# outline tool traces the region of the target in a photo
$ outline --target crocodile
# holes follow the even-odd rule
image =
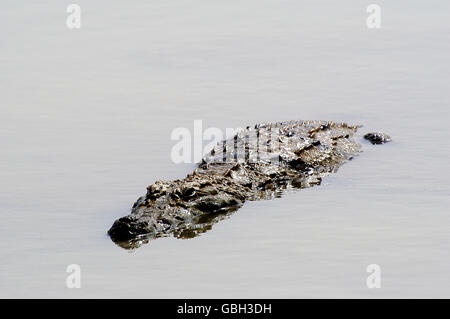
[[[258,124],[253,127],[248,127],[238,132],[234,136],[219,143],[204,157],[191,174],[182,179],[171,181],[158,180],[147,188],[147,192],[134,203],[130,214],[115,221],[107,233],[114,242],[125,249],[133,249],[156,238],[171,236],[178,238],[193,238],[211,229],[214,224],[235,212],[247,201],[280,198],[286,191],[311,187],[321,183],[322,178],[336,171],[344,163],[352,159],[362,151],[362,145],[355,140],[354,136],[360,126],[326,121],[288,121],[284,122]],[[373,140],[373,135],[367,135],[366,139]],[[382,142],[387,142],[391,139],[384,138]]]

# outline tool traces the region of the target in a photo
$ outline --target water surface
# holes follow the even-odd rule
[[[82,9],[82,29],[68,30],[64,3],[46,0],[37,2],[3,1],[0,7],[0,171],[0,297],[55,297],[59,298],[102,297],[297,297],[450,297],[449,173],[450,27],[450,4],[446,1],[416,1],[376,2],[382,7],[382,29],[368,29],[365,24],[367,3],[352,0],[344,5],[329,1],[158,1],[113,2],[109,1],[77,1]],[[203,120],[204,127],[240,127],[262,122],[302,119],[333,120],[365,125],[359,132],[380,130],[392,135],[394,142],[378,147],[364,142],[364,152],[317,187],[289,193],[280,199],[247,203],[240,210],[203,235],[189,240],[159,239],[130,252],[115,245],[105,233],[115,219],[127,214],[134,202],[154,180],[183,178],[195,164],[176,165],[170,160],[170,134],[175,127],[192,128],[195,119]],[[366,266],[375,263],[382,267],[382,288],[370,290],[366,285]],[[66,266],[75,263],[82,267],[82,289],[66,288]]]

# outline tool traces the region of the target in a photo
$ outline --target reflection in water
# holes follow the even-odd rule
[[[190,239],[198,236],[212,229],[212,226],[216,223],[227,218],[239,209],[243,205],[237,205],[235,206],[226,208],[216,212],[212,212],[201,216],[197,220],[187,224],[183,224],[183,226],[173,231],[163,232],[156,234],[144,234],[128,240],[119,240],[112,237],[112,240],[119,246],[125,249],[134,249],[139,247],[143,244],[147,244],[150,240],[162,237],[167,237],[172,235],[176,238],[181,239]]]

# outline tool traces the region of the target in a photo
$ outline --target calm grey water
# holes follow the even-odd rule
[[[382,29],[366,28],[366,1],[346,1],[345,5],[331,1],[132,1],[77,1],[82,10],[82,29],[70,31],[66,26],[66,4],[59,1],[1,1],[0,12],[0,297],[151,297],[450,297],[450,188],[449,184],[450,10],[449,1],[376,1],[382,7]],[[299,119],[336,120],[365,125],[359,132],[381,130],[393,136],[393,143],[377,147],[364,142],[364,152],[317,187],[294,192],[272,201],[251,202],[203,235],[192,240],[159,239],[130,252],[116,246],[105,233],[115,219],[128,213],[134,201],[157,179],[183,178],[195,165],[177,165],[170,160],[170,134],[175,127],[192,128],[195,119],[203,120],[204,127],[239,127],[260,122]],[[382,268],[381,289],[366,288],[366,266],[377,263]],[[82,273],[80,290],[66,288],[66,266],[79,263]]]

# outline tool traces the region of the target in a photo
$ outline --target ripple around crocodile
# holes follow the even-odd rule
[[[125,249],[136,248],[152,239],[160,237],[173,236],[177,238],[192,238],[211,229],[212,225],[234,213],[247,201],[278,198],[287,190],[307,188],[320,184],[323,177],[336,171],[343,164],[361,152],[361,145],[353,139],[358,127],[340,123],[324,121],[291,121],[286,122],[259,124],[239,132],[232,138],[221,142],[205,157],[192,174],[181,180],[169,181],[158,181],[147,187],[147,193],[136,201],[130,214],[115,221],[108,233],[114,242]]]

